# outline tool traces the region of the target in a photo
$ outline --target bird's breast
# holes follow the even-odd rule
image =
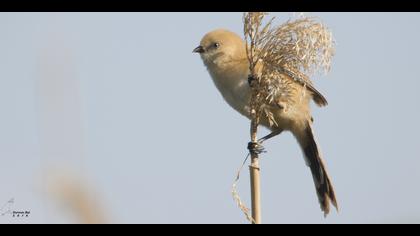
[[[250,90],[247,79],[247,73],[230,73],[228,72],[223,74],[215,74],[211,73],[211,76],[217,88],[220,92],[225,100],[230,106],[243,115],[249,117],[249,110]]]

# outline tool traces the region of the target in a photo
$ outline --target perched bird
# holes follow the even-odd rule
[[[285,131],[290,131],[298,141],[305,157],[306,162],[311,170],[321,208],[325,216],[330,212],[330,203],[338,209],[335,193],[318,145],[315,139],[312,127],[313,121],[310,110],[310,101],[312,100],[319,106],[326,106],[327,102],[320,92],[316,90],[311,82],[308,78],[298,71],[286,67],[280,69],[278,74],[272,76],[279,76],[280,80],[280,91],[269,105],[268,108],[274,117],[275,123],[270,122],[268,118],[264,116],[261,117],[260,124],[266,127],[273,132],[259,140],[263,141],[275,136]],[[246,44],[237,34],[223,29],[219,29],[207,33],[202,39],[199,46],[194,49],[192,52],[199,53],[215,85],[218,89],[223,97],[230,106],[243,115],[250,118],[250,110],[249,105],[251,94],[251,90],[248,78],[250,75],[249,63],[246,52]],[[256,66],[257,72],[264,66],[263,61]]]

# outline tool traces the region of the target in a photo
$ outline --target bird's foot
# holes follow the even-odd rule
[[[261,142],[249,142],[247,147],[251,155],[252,154],[260,154],[266,152],[264,147],[262,146]]]

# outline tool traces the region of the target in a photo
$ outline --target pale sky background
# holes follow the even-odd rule
[[[9,215],[0,216],[0,223],[79,223],[77,216],[48,191],[55,177],[69,173],[84,184],[94,196],[94,201],[101,205],[108,221],[118,223],[248,223],[231,196],[230,189],[236,173],[246,154],[246,145],[249,140],[249,122],[226,104],[212,82],[198,55],[191,53],[206,32],[216,28],[227,28],[242,35],[242,13],[0,13],[0,209],[9,199],[14,198],[13,210],[31,210],[27,218],[13,218]],[[419,95],[420,13],[307,13],[312,16],[319,16],[332,31],[337,43],[332,70],[327,76],[316,78],[315,83],[328,99],[330,105],[321,109],[312,104],[315,121],[315,131],[335,187],[341,210],[338,215],[334,210],[325,220],[319,206],[309,169],[305,166],[301,151],[293,137],[288,132],[264,144],[268,152],[261,157],[262,173],[262,218],[264,223],[420,223],[420,125]],[[245,167],[239,185],[239,193],[249,207],[249,176]],[[273,13],[280,24],[291,17],[292,13]],[[260,137],[269,131],[261,129]]]

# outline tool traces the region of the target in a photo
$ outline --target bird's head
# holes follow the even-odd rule
[[[206,66],[220,66],[229,62],[237,60],[243,60],[246,56],[245,44],[243,40],[236,34],[227,30],[221,29],[217,29],[206,34],[202,39],[199,46],[192,51],[195,53],[199,53],[203,61]]]

